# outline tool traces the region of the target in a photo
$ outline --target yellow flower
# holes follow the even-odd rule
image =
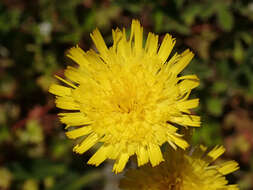
[[[237,185],[228,185],[228,182],[224,176],[235,171],[238,169],[238,164],[234,161],[220,162],[216,164],[212,164],[219,156],[223,154],[225,150],[224,147],[215,147],[210,152],[206,151],[206,147],[201,146],[191,151],[181,151],[181,150],[172,152],[171,150],[165,153],[165,161],[158,166],[152,168],[150,165],[146,165],[137,169],[131,169],[126,172],[125,177],[121,180],[120,184],[120,188],[127,190],[196,190],[238,190]]]
[[[189,145],[178,132],[178,125],[182,126],[186,128],[189,126],[196,127],[200,127],[200,120],[199,116],[192,115],[189,110],[198,106],[198,99],[192,99],[188,100],[191,90],[200,84],[196,75],[177,76],[187,66],[193,57],[193,53],[187,50],[180,54],[174,54],[169,60],[168,58],[176,41],[168,34],[166,34],[160,46],[158,44],[158,35],[149,32],[145,47],[143,47],[143,29],[137,20],[133,20],[131,28],[130,38],[127,39],[125,29],[121,30],[117,29],[112,31],[113,39],[113,44],[109,49],[106,45],[100,33],[97,29],[90,35],[99,53],[92,50],[85,52],[77,46],[73,48],[66,55],[78,64],[78,68],[70,66],[66,69],[65,74],[66,80],[59,77],[56,77],[66,85],[53,84],[48,91],[56,95],[56,107],[69,111],[59,114],[61,122],[66,124],[66,134],[69,138],[74,139],[82,137],[82,141],[74,147],[74,151],[81,154],[85,152],[97,143],[102,145],[87,163],[92,164],[97,166],[107,159],[112,159],[116,161],[112,170],[117,173],[123,170],[130,156],[136,154],[139,166],[149,162],[154,166],[158,165],[164,159],[160,149],[161,145],[167,142],[175,149],[179,147],[184,149]]]

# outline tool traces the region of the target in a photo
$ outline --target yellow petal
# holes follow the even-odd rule
[[[113,167],[113,170],[116,174],[120,172],[124,169],[127,162],[129,158],[129,154],[127,153],[121,153],[119,158],[116,162]]]
[[[78,64],[78,65],[83,66],[88,65],[89,63],[86,57],[86,55],[84,51],[77,45],[77,46],[72,48],[68,51],[66,56],[70,58]]]
[[[145,50],[149,56],[152,56],[156,54],[157,53],[158,45],[158,35],[152,34],[154,33],[149,33],[148,36],[145,47]]]
[[[192,100],[187,100],[180,102],[177,103],[176,106],[181,112],[190,113],[189,109],[195,108],[197,107],[199,103],[199,99],[190,99]]]
[[[181,55],[181,57],[178,62],[174,64],[171,68],[171,72],[177,75],[178,74],[187,66],[192,59],[194,55],[191,51],[187,50],[185,50]]]
[[[49,88],[49,92],[58,96],[70,96],[71,94],[71,88],[66,87],[61,85],[56,84],[52,84]]]
[[[185,80],[181,82],[178,84],[179,90],[180,88],[180,93],[183,94],[184,94],[190,91],[198,86],[199,86],[199,81],[195,80]]]
[[[117,28],[115,29],[117,30],[112,30],[113,42],[113,50],[116,51],[117,47],[117,46],[119,42],[123,37],[123,34],[121,30]]]
[[[103,57],[107,55],[108,51],[108,49],[101,34],[98,29],[95,29],[90,35],[96,47],[99,52]]]
[[[199,78],[195,75],[186,75],[184,76],[178,77],[179,80],[187,79],[191,80],[195,80],[199,81]]]
[[[100,165],[103,161],[105,161],[110,153],[113,147],[114,146],[108,145],[102,145],[90,159],[89,158],[88,164],[94,165],[96,166]]]
[[[143,146],[141,145],[139,145],[137,151],[137,158],[138,166],[144,165],[145,164],[149,161],[149,157],[147,149]]]
[[[64,73],[64,74],[66,77],[67,78],[72,81],[79,84],[79,83],[87,81],[85,80],[87,76],[88,75],[83,75],[83,73],[79,72],[81,71],[73,67],[69,66],[68,66]]]
[[[92,127],[90,126],[83,126],[85,127],[81,127],[77,129],[74,129],[65,133],[67,137],[71,139],[75,139],[79,137],[84,136],[91,133],[92,131]]]
[[[226,175],[235,171],[239,169],[238,163],[234,161],[227,161],[219,165],[220,167],[219,166],[218,171],[224,175]]]
[[[165,63],[165,62],[168,58],[175,44],[175,39],[173,39],[171,35],[167,34],[166,34],[160,47],[158,52],[158,56],[161,60],[161,63]]]
[[[98,134],[93,134],[95,133],[91,134],[84,140],[79,144],[76,145],[73,149],[73,151],[77,153],[82,154],[85,152],[97,143],[99,139],[97,135]]]
[[[179,137],[173,134],[174,135],[168,134],[168,138],[169,138],[168,142],[171,144],[172,142],[181,148],[185,150],[188,146],[189,148],[189,144],[181,137]],[[172,148],[176,149],[176,145],[175,147]]]
[[[56,78],[66,84],[70,86],[75,89],[76,88],[77,88],[75,85],[68,81],[56,75],[55,76]]]
[[[182,115],[178,117],[172,117],[170,120],[171,122],[176,123],[183,126],[186,126],[199,127],[201,123],[200,121],[200,117],[199,116],[191,115]]]
[[[55,102],[57,107],[62,109],[69,110],[80,110],[80,104],[79,104],[76,102],[75,101],[72,97],[65,96],[63,97],[57,97]]]
[[[208,153],[208,157],[209,156],[214,160],[215,160],[219,157],[225,152],[225,148],[222,146],[216,146]]]
[[[157,165],[161,162],[164,161],[163,156],[161,152],[160,147],[158,145],[150,144],[149,143],[148,150],[149,157],[151,164],[153,167]]]
[[[71,126],[76,126],[87,125],[92,123],[92,121],[86,117],[85,116],[82,112],[74,112],[70,113],[59,113],[58,115],[60,116],[60,120],[61,122]]]
[[[132,21],[131,36],[135,37],[134,38],[134,53],[135,51],[136,55],[138,55],[142,52],[143,40],[143,27],[141,27],[140,22],[138,20],[134,20]]]
[[[113,159],[113,160],[117,159],[118,155],[119,156],[121,149],[122,151],[121,144],[119,143],[115,144],[117,145],[112,145],[113,147],[111,150],[109,155],[108,156],[109,159]]]

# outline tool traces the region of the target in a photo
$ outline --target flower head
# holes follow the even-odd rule
[[[97,143],[101,143],[101,146],[88,162],[89,164],[98,165],[107,159],[111,159],[116,160],[113,169],[116,173],[123,170],[130,156],[136,154],[139,166],[149,162],[154,166],[158,165],[164,159],[160,149],[161,145],[167,142],[175,149],[178,147],[185,149],[189,144],[183,139],[176,126],[191,127],[200,127],[200,120],[199,116],[192,115],[189,110],[198,106],[198,99],[188,99],[191,90],[200,84],[196,75],[177,76],[187,66],[193,57],[193,53],[187,50],[180,54],[174,54],[169,60],[168,58],[176,41],[168,34],[166,34],[160,46],[158,44],[158,36],[150,32],[143,48],[143,29],[138,21],[133,20],[131,28],[130,38],[127,39],[125,29],[121,30],[117,29],[112,31],[113,39],[113,44],[109,49],[106,45],[100,33],[97,29],[90,35],[99,53],[92,50],[85,52],[77,46],[69,50],[67,56],[78,64],[78,68],[69,66],[64,73],[67,80],[57,77],[66,85],[53,84],[48,91],[56,95],[56,107],[69,111],[59,114],[61,122],[65,124],[67,130],[66,135],[72,139],[83,137],[83,141],[79,143],[74,147],[74,151],[81,154],[85,152]]]
[[[222,147],[216,147],[210,151],[206,151],[206,147],[201,146],[191,152],[187,151],[166,152],[165,157],[165,161],[158,166],[152,168],[150,165],[146,165],[137,169],[132,169],[127,171],[124,178],[121,180],[120,187],[125,190],[194,190],[238,190],[237,185],[228,185],[228,182],[224,176],[238,169],[238,165],[235,161],[231,161],[221,162],[217,164],[212,164],[218,157],[224,153],[225,149]]]

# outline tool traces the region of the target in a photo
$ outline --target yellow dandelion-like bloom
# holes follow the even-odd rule
[[[225,175],[226,175],[235,171],[239,168],[237,163],[234,161],[230,161],[220,162],[216,164],[213,164],[214,161],[223,154],[225,150],[223,146],[213,148],[212,150],[208,152],[205,147],[201,146],[192,151],[177,151],[171,152],[171,150],[165,153],[165,161],[158,166],[152,168],[150,165],[146,165],[137,169],[131,169],[126,172],[125,177],[121,180],[120,184],[120,188],[124,190],[193,190],[238,190],[237,185],[228,185]]]
[[[174,124],[186,127],[200,127],[200,120],[199,116],[192,115],[190,109],[197,107],[199,99],[188,99],[191,90],[200,84],[196,75],[177,76],[187,66],[193,57],[193,53],[187,50],[180,54],[176,54],[167,60],[176,41],[168,34],[166,34],[160,46],[158,44],[158,35],[149,32],[145,47],[143,47],[143,29],[137,20],[133,20],[131,28],[130,38],[128,40],[124,29],[121,31],[120,29],[112,30],[113,44],[110,48],[107,47],[100,33],[97,29],[90,35],[99,53],[92,50],[85,52],[77,46],[69,50],[67,56],[78,64],[78,68],[70,66],[66,69],[65,74],[66,80],[59,77],[56,77],[66,85],[53,84],[48,91],[56,95],[56,107],[69,111],[59,114],[61,122],[65,124],[67,130],[66,135],[72,139],[83,137],[81,142],[74,147],[74,151],[81,154],[85,152],[97,143],[101,143],[101,146],[88,162],[88,164],[92,164],[97,166],[107,159],[111,159],[116,160],[113,170],[117,173],[123,170],[130,156],[136,154],[139,166],[149,162],[154,166],[158,165],[164,159],[160,149],[161,145],[167,142],[174,148],[180,147],[184,149],[189,145],[178,132],[178,128]]]

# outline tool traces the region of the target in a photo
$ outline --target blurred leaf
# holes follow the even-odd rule
[[[67,172],[66,164],[65,166],[63,163],[59,164],[60,163],[51,162],[48,160],[38,159],[34,159],[36,160],[33,160],[28,163],[11,163],[11,170],[16,180],[26,180],[31,178],[34,179],[40,180],[44,179],[49,176],[51,177],[60,176]]]
[[[234,23],[234,19],[233,15],[230,10],[226,7],[224,6],[220,6],[217,13],[218,15],[218,22],[221,27],[226,31],[230,31],[233,27]]]
[[[82,32],[80,30],[76,30],[71,33],[63,34],[64,35],[59,35],[58,39],[59,39],[60,42],[70,42],[74,44],[77,44],[80,40],[82,36]]]
[[[163,25],[164,30],[173,31],[175,31],[181,34],[187,35],[190,34],[191,30],[190,32],[190,28],[187,27],[187,26],[172,18],[169,18],[167,19],[163,22],[169,23],[171,23],[167,25]]]
[[[160,11],[156,11],[154,14],[155,31],[157,32],[161,31],[161,30],[163,27],[163,16],[164,16],[162,12]]]
[[[102,175],[101,172],[100,172],[92,171],[94,172],[90,172],[87,174],[80,176],[74,173],[69,173],[60,183],[56,184],[51,188],[48,190],[77,190],[82,189],[91,183],[100,179],[101,179]]]
[[[13,178],[13,176],[11,172],[6,168],[2,167],[0,167],[0,180],[1,178],[0,183],[0,189],[9,189],[9,187]]]
[[[193,143],[197,145],[205,143],[203,144],[210,146],[214,146],[222,143],[222,140],[220,134],[220,126],[218,123],[211,121],[207,120],[206,121],[204,117],[203,122],[203,126],[193,133],[192,140]]]
[[[6,111],[4,106],[0,105],[0,123],[3,127],[4,123],[6,123],[7,119]],[[4,129],[4,127],[0,128],[0,129]]]
[[[91,12],[87,13],[86,18],[83,23],[82,25],[83,29],[84,30],[88,31],[92,31],[96,26],[95,25],[95,10],[91,10],[89,11]]]
[[[96,21],[97,27],[102,28],[109,28],[110,26],[110,25],[109,21],[113,19],[116,19],[118,16],[120,12],[120,11],[119,7],[115,6],[112,6],[106,9],[102,8],[99,11],[98,9],[95,15],[94,14]]]
[[[251,45],[253,42],[253,36],[249,33],[245,32],[241,32],[240,35],[241,38],[246,44]]]
[[[14,92],[16,88],[16,81],[10,76],[2,75],[0,78],[0,96],[9,97],[13,96]]]
[[[10,133],[9,128],[2,124],[0,128],[0,143],[2,143],[4,141],[10,140],[11,136]],[[0,116],[1,118],[1,114],[0,112]]]
[[[51,162],[48,160],[44,160],[40,159],[42,160],[35,160],[31,165],[31,172],[36,179],[44,179],[49,176],[52,177],[56,176],[60,176],[64,174],[67,170],[66,166],[62,163],[59,163]],[[39,171],[38,169],[39,167]]]
[[[16,181],[17,180],[25,180],[31,178],[33,178],[33,174],[32,174],[25,170],[27,169],[24,168],[24,164],[23,164],[20,162],[13,162],[15,163],[10,163],[10,167]]]
[[[33,179],[28,179],[30,180],[27,180],[24,182],[22,190],[39,190],[39,186],[38,181]]]
[[[42,142],[44,137],[43,136],[43,132],[41,126],[37,120],[33,119],[32,119],[28,121],[26,125],[26,130],[18,130],[17,133],[18,136],[23,143],[33,143],[38,144]]]
[[[202,10],[204,10],[206,11],[202,11],[200,15],[199,15],[202,19],[206,20],[214,15],[216,11],[216,3],[217,5],[216,1],[215,3],[212,1],[210,1],[205,4],[203,4]]]
[[[46,189],[52,188],[53,187],[55,183],[55,179],[53,177],[49,176],[50,177],[46,177],[44,180],[44,185]]]
[[[175,3],[177,8],[181,8],[183,5],[185,1],[186,0],[174,0],[174,4]]]
[[[187,25],[191,25],[195,20],[195,19],[203,10],[203,8],[201,4],[190,4],[190,6],[188,6],[186,10],[183,12],[182,17],[185,22]]]
[[[46,75],[42,75],[42,76],[37,78],[37,83],[43,90],[43,91],[47,92],[49,88],[49,86],[53,83],[54,79],[50,76]]]
[[[226,82],[222,81],[218,81],[214,83],[212,87],[212,92],[219,93],[217,94],[225,92],[227,90],[228,86],[228,84]]]
[[[206,29],[202,29],[200,35],[199,34],[194,36],[189,37],[186,42],[190,46],[198,53],[199,57],[203,58],[204,59],[209,59],[210,55],[210,47],[213,41],[217,38],[217,34],[209,29],[208,28]]]
[[[20,11],[18,9],[14,9],[9,11],[2,11],[4,10],[2,6],[1,5],[0,3],[0,32],[7,32],[13,28],[14,28],[19,25],[19,21],[21,14],[20,16]],[[6,22],[7,21],[9,22]]]
[[[231,81],[234,76],[234,73],[231,72],[230,66],[228,60],[220,60],[220,61],[216,63],[216,68],[218,72],[219,76],[220,76],[226,80],[227,81]]]
[[[238,40],[237,40],[233,43],[235,43],[234,46],[234,53],[233,51],[234,58],[236,62],[242,62],[244,57],[244,50],[240,41]]]
[[[67,140],[59,123],[55,122],[59,110],[55,108],[53,96],[49,95],[47,91],[49,84],[53,82],[55,74],[63,76],[63,69],[67,64],[63,53],[77,43],[86,50],[92,48],[89,33],[98,27],[109,45],[112,41],[111,34],[111,28],[129,26],[132,18],[138,18],[145,27],[144,32],[146,36],[148,31],[155,32],[160,36],[159,43],[166,32],[170,34],[178,41],[172,52],[183,52],[188,46],[196,55],[189,65],[181,74],[196,74],[200,79],[200,86],[192,92],[192,97],[200,98],[200,106],[193,111],[201,115],[203,127],[196,129],[193,135],[193,143],[202,143],[212,146],[225,142],[229,159],[236,159],[243,164],[239,172],[228,180],[232,183],[242,184],[241,189],[252,189],[252,156],[253,148],[251,120],[243,121],[241,109],[248,113],[247,118],[251,118],[253,95],[253,37],[252,33],[253,17],[253,4],[249,1],[216,0],[194,1],[180,0],[164,1],[132,0],[128,1],[120,0],[116,1],[74,0],[69,1],[49,0],[26,1],[16,0],[3,0],[0,4],[0,126],[0,161],[11,174],[12,178],[7,189],[16,190],[22,190],[22,187],[44,189],[64,190],[79,189],[103,189],[103,185],[115,182],[109,178],[104,178],[101,168],[89,167],[82,165],[90,155],[82,156],[72,155],[72,148],[73,141]],[[240,110],[233,115],[238,119],[231,121],[231,126],[227,128],[225,122],[228,112]],[[8,181],[8,172],[0,175],[0,184]],[[101,179],[92,174],[95,170],[101,175]],[[126,33],[130,36],[130,28],[126,27]],[[34,109],[35,105],[41,105],[39,109]],[[1,181],[2,177],[6,181]]]
[[[211,97],[207,99],[207,110],[212,114],[216,116],[220,116],[222,112],[223,107],[222,100],[219,98],[217,98]]]
[[[183,71],[183,74],[189,74],[198,73],[198,76],[200,79],[201,80],[211,77],[214,73],[212,69],[208,68],[208,65],[203,62],[198,61],[200,60],[194,59],[193,59],[191,63],[187,68],[187,69]],[[200,81],[200,86],[201,84],[203,88],[205,84],[201,82]]]
[[[72,146],[73,146],[71,142],[67,139],[57,139],[57,140],[55,139],[51,146],[52,155],[55,158],[60,158],[64,156],[64,154],[66,154],[71,148],[72,150]]]

